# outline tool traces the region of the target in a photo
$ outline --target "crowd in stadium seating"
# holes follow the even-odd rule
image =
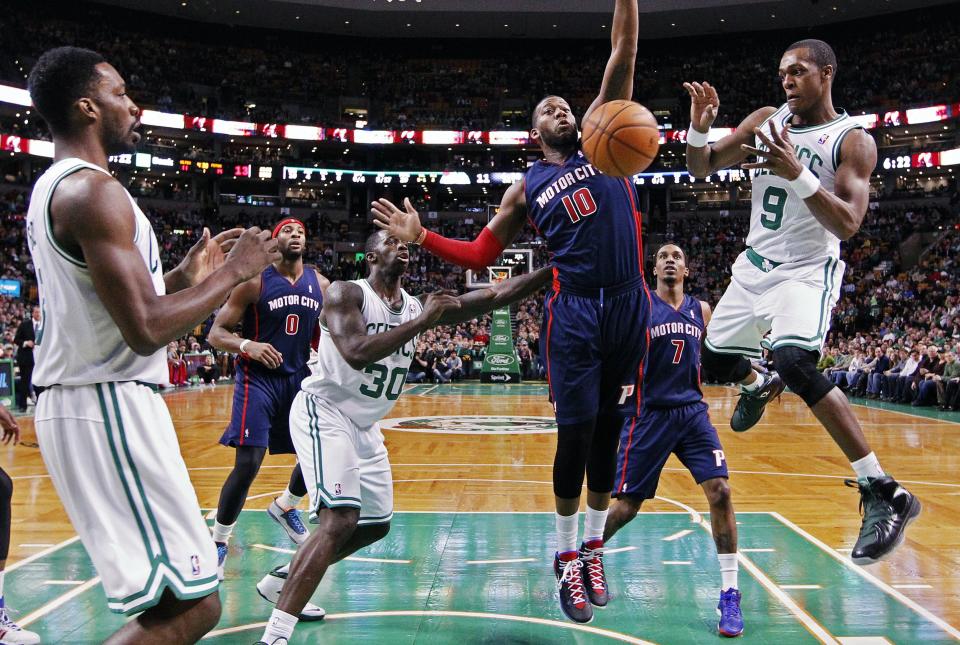
[[[102,5],[85,5],[58,18],[36,12],[31,1],[12,1],[0,19],[0,80],[22,86],[26,69],[39,53],[52,46],[70,44],[95,47],[122,70],[133,97],[145,106],[197,115],[269,122],[305,122],[354,127],[357,116],[347,116],[341,97],[363,97],[370,127],[472,129],[527,128],[530,108],[547,93],[563,94],[580,114],[596,95],[610,44],[602,40],[552,48],[519,40],[499,42],[434,41],[428,49],[412,41],[364,41],[361,52],[353,40],[238,29],[213,29],[204,24],[170,23],[156,16],[149,20]],[[823,27],[817,34],[833,43],[840,61],[834,103],[852,110],[903,106],[942,99],[953,101],[960,76],[960,22],[941,16],[956,9],[948,6],[862,22],[854,31],[843,25]],[[680,84],[686,80],[710,80],[720,91],[723,107],[720,125],[733,125],[758,106],[783,102],[775,69],[786,43],[784,34],[758,33],[746,38],[719,36],[640,42],[634,95],[669,110],[674,127],[686,127],[688,103]]]
[[[842,255],[848,266],[843,291],[834,313],[833,326],[821,367],[836,384],[850,393],[914,404],[958,408],[956,361],[960,351],[960,231],[954,229],[960,221],[960,194],[949,200],[873,202],[859,234],[843,245]],[[729,268],[744,245],[749,220],[743,215],[729,216],[708,213],[672,215],[666,223],[664,239],[676,241],[685,249],[691,271],[688,292],[715,305],[729,280]],[[411,382],[426,381],[439,383],[478,376],[489,338],[489,315],[461,325],[439,327],[421,337],[410,375]],[[30,313],[26,303],[31,294],[32,268],[23,231],[28,197],[22,188],[0,190],[0,238],[3,242],[2,277],[23,279],[25,299],[0,298],[0,330],[5,358],[13,358],[13,335],[19,322]],[[232,224],[207,221],[210,216],[197,209],[144,207],[158,233],[164,266],[175,265],[207,224],[216,231]],[[305,219],[310,239],[308,257],[330,279],[354,279],[366,270],[351,253],[334,253],[335,242],[345,239],[345,225],[319,212]],[[171,383],[185,384],[189,358],[191,376],[201,365],[208,378],[231,377],[233,369],[231,358],[211,350],[201,335],[184,338],[168,347]],[[515,343],[524,378],[542,378],[545,372],[539,346],[542,294],[527,299],[514,308],[516,324]],[[440,288],[464,291],[465,273],[414,246],[404,286],[413,294]],[[913,267],[905,267],[900,256],[900,244],[915,232],[939,235],[936,242]],[[445,235],[473,239],[482,224],[447,221],[431,225]],[[272,228],[277,215],[266,208],[234,215],[236,223]],[[534,258],[536,267],[546,262],[545,248],[539,245]],[[648,276],[653,268],[648,258]]]

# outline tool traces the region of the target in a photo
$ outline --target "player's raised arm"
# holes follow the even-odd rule
[[[633,96],[634,75],[638,43],[639,24],[637,0],[616,0],[611,29],[611,54],[606,66],[599,94],[584,114],[583,121],[587,119],[594,109],[612,100],[631,100]]]
[[[193,286],[197,284],[222,265],[228,253],[244,230],[243,228],[234,228],[223,231],[215,236],[211,236],[210,230],[205,226],[200,238],[178,265],[164,275],[164,279],[167,293],[172,293]]]
[[[853,130],[843,140],[840,151],[840,163],[836,170],[834,193],[821,186],[819,178],[799,160],[786,127],[778,132],[772,124],[768,132],[754,131],[767,149],[763,150],[744,144],[742,147],[746,153],[758,155],[758,162],[744,164],[744,168],[765,169],[789,181],[797,194],[805,203],[819,223],[841,240],[847,240],[857,233],[865,215],[869,201],[869,180],[878,160],[875,140],[862,129]]]
[[[488,311],[509,305],[534,293],[548,284],[552,280],[553,268],[548,266],[527,274],[507,279],[488,288],[480,289],[461,295],[458,299],[461,305],[460,309],[450,310],[443,315],[439,322],[443,324],[452,324],[472,319]]]
[[[481,232],[475,240],[468,242],[448,239],[421,226],[419,215],[408,199],[404,199],[404,210],[400,209],[387,199],[379,199],[371,204],[374,224],[401,240],[417,244],[446,261],[475,270],[480,270],[489,265],[516,238],[523,226],[526,218],[526,203],[522,181],[509,186],[502,199],[499,212]]]
[[[236,285],[258,274],[265,266],[279,258],[276,241],[271,239],[269,231],[249,229],[242,234],[221,266],[196,285],[173,294],[160,296],[155,292],[150,274],[134,242],[135,218],[129,198],[121,185],[105,173],[80,171],[62,181],[50,205],[53,234],[84,259],[96,292],[132,351],[148,356],[205,320],[212,310],[221,304]]]
[[[338,281],[331,284],[327,292],[321,316],[336,347],[346,362],[354,369],[359,370],[390,355],[405,343],[434,325],[447,310],[460,308],[456,297],[446,294],[431,294],[426,298],[421,316],[381,333],[368,334],[361,310],[363,295],[361,288],[351,282]]]
[[[717,171],[740,163],[747,159],[748,155],[740,146],[754,142],[754,129],[777,110],[772,107],[764,107],[757,110],[744,119],[733,134],[727,136],[712,144],[707,143],[708,132],[718,116],[720,102],[717,90],[709,83],[688,82],[683,84],[691,98],[691,123],[687,135],[686,159],[688,171],[695,177],[705,177]]]

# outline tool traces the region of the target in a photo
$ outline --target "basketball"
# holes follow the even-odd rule
[[[582,144],[584,153],[597,169],[610,176],[623,177],[632,176],[647,169],[656,157],[659,147],[659,129],[654,115],[645,107],[635,102],[626,100],[615,100],[601,105],[584,120],[582,130]]]

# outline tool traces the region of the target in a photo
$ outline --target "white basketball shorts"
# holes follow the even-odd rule
[[[392,474],[384,439],[378,423],[361,428],[329,403],[314,395],[301,390],[294,400],[290,414],[290,431],[310,498],[310,521],[316,523],[320,508],[354,507],[360,510],[359,525],[390,522],[393,514],[393,489]]]
[[[708,348],[719,353],[738,354],[753,358],[761,357],[761,346],[771,350],[789,345],[820,352],[829,330],[832,311],[839,298],[845,263],[834,257],[824,257],[802,262],[778,264],[760,256],[748,248],[734,263],[731,282],[713,311],[705,342]]]
[[[41,392],[36,411],[35,426],[42,457],[68,515],[101,578],[111,611],[130,615],[155,606],[166,588],[182,599],[203,597],[217,590],[217,552],[202,515],[182,457],[169,412],[161,396],[147,386],[129,382],[66,387],[58,385]]]

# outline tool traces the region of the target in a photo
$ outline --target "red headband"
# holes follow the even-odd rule
[[[304,224],[299,220],[295,218],[286,218],[279,223],[273,230],[272,237],[276,238],[283,227],[288,224],[297,224],[301,226],[305,230]]]

